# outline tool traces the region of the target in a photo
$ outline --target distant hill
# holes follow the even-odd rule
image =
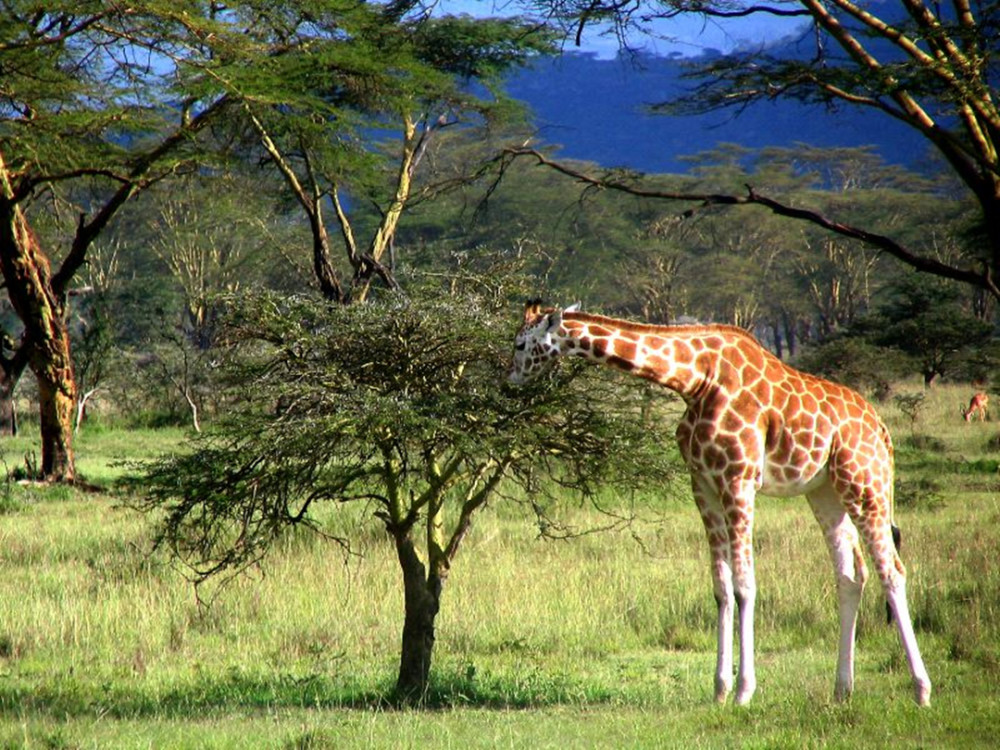
[[[624,166],[651,173],[683,173],[689,166],[678,158],[714,148],[719,142],[731,142],[753,148],[768,146],[792,147],[796,142],[821,147],[873,145],[886,162],[918,169],[929,164],[930,145],[911,129],[882,114],[846,106],[833,110],[786,100],[757,103],[741,111],[722,111],[700,116],[670,116],[649,114],[645,108],[683,92],[692,82],[681,79],[681,59],[645,56],[635,62],[599,59],[587,54],[569,54],[535,61],[531,67],[517,72],[508,81],[507,89],[511,96],[527,102],[535,113],[540,135],[547,144],[561,144],[564,157],[593,161],[607,167]]]

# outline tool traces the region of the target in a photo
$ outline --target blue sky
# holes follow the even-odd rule
[[[659,21],[656,25],[657,38],[637,38],[629,41],[635,46],[640,46],[653,53],[663,55],[677,54],[695,55],[709,48],[728,52],[738,47],[758,46],[795,33],[807,23],[802,19],[790,19],[761,15],[739,19],[728,19],[723,22],[691,16]],[[454,14],[465,13],[477,16],[508,15],[518,12],[518,3],[514,0],[438,0],[438,12]],[[584,36],[581,50],[606,58],[616,56],[618,49],[617,40],[612,36],[602,36],[596,27]],[[567,51],[576,48],[567,45]],[[572,39],[566,43],[572,45]]]

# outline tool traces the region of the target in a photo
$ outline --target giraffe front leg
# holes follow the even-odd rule
[[[695,477],[693,481],[693,492],[705,529],[709,544],[714,594],[718,608],[717,635],[717,656],[714,686],[716,702],[725,703],[732,687],[733,673],[733,626],[735,603],[728,532],[724,514],[717,494]]]
[[[739,613],[740,649],[740,659],[735,700],[736,705],[747,705],[755,693],[757,685],[755,669],[754,647],[754,618],[756,594],[756,585],[751,567],[748,577],[743,577],[741,583],[737,585],[736,601]]]
[[[740,482],[726,506],[730,540],[734,597],[738,607],[740,643],[740,658],[735,699],[736,705],[747,705],[756,691],[754,620],[755,615],[756,587],[753,548],[753,520],[755,492],[751,482]]]
[[[715,700],[720,703],[725,703],[732,688],[733,674],[733,629],[735,606],[735,600],[730,563],[727,554],[717,553],[713,548],[712,559],[714,592],[718,607],[717,640],[717,659],[714,686],[715,686]]]

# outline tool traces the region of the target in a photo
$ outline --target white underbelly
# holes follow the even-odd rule
[[[758,490],[760,494],[775,497],[790,497],[804,495],[824,484],[829,478],[825,467],[814,467],[795,477],[788,476],[781,466],[775,469],[766,469],[763,473],[763,480]]]

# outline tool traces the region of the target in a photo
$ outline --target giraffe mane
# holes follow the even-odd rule
[[[645,334],[662,334],[667,336],[678,333],[728,333],[747,338],[755,343],[759,343],[755,336],[747,330],[734,325],[714,323],[706,324],[691,324],[661,325],[635,322],[594,313],[580,312],[570,312],[565,314],[564,319],[607,325],[611,326],[622,331]]]

